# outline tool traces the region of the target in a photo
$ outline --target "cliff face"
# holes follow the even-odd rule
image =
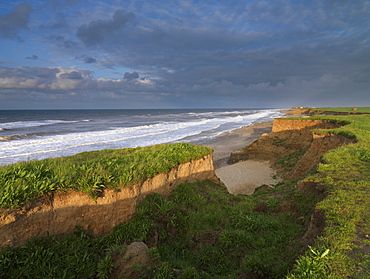
[[[276,162],[281,157],[293,154],[300,150],[304,153],[303,157],[299,160],[293,169],[284,174],[284,178],[298,178],[314,167],[318,164],[323,154],[329,150],[354,142],[355,141],[344,136],[330,133],[324,134],[315,134],[311,129],[332,129],[340,127],[342,124],[322,120],[300,119],[283,119],[275,119],[271,133],[264,135],[247,148],[232,153],[230,158],[231,162],[235,162],[245,160],[268,160],[273,165],[277,167]]]
[[[311,110],[311,109],[306,112],[309,116],[322,115],[353,115],[370,114],[366,112],[358,112],[356,108],[353,108],[352,111],[348,112],[340,112],[334,111],[316,110]]]
[[[302,133],[309,133],[313,129],[333,129],[338,128],[342,126],[343,125],[338,123],[327,121],[322,120],[300,119],[292,119],[282,118],[281,118],[274,119],[272,130],[273,133],[291,131]]]
[[[214,171],[212,157],[212,153],[202,158],[181,164],[167,173],[161,173],[140,183],[137,183],[127,187],[118,189],[106,189],[101,196],[95,201],[90,198],[87,194],[73,191],[51,193],[21,208],[11,209],[0,209],[0,246],[16,246],[24,244],[28,239],[56,234],[68,234],[73,232],[77,225],[95,236],[100,236],[106,234],[117,224],[121,222],[128,221],[133,215],[135,211],[137,203],[150,193],[158,193],[162,195],[167,195],[178,185],[182,183],[208,179],[219,182]]]

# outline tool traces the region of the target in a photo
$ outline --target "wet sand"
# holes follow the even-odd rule
[[[259,123],[241,128],[220,136],[213,142],[206,145],[214,149],[213,160],[216,174],[225,185],[231,194],[244,194],[248,195],[252,194],[256,188],[262,185],[274,185],[280,181],[280,179],[271,178],[276,174],[267,161],[253,161],[251,160],[239,162],[228,166],[229,157],[232,152],[245,147],[260,137],[262,134],[271,132],[273,121],[267,122]]]

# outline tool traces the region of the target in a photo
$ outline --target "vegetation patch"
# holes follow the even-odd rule
[[[370,149],[370,115],[354,115],[348,116],[338,115],[333,116],[314,117],[335,121],[344,121],[350,124],[332,131],[338,134],[355,136],[357,143],[328,151],[323,157],[323,163],[318,166],[317,173],[309,178],[313,181],[324,186],[327,192],[328,196],[316,205],[316,209],[324,210],[326,219],[324,234],[316,240],[315,244],[302,256],[298,260],[293,272],[287,278],[370,278],[369,253],[369,244],[366,231],[370,228],[370,216],[369,212],[370,204],[370,163],[368,159],[368,153]]]
[[[305,231],[302,221],[293,213],[279,211],[277,199],[272,201],[265,212],[256,212],[256,206],[260,199],[255,197],[242,195],[236,196],[229,194],[225,188],[211,181],[203,181],[196,183],[179,185],[167,199],[157,194],[148,195],[138,207],[135,215],[131,221],[117,225],[110,234],[100,238],[93,238],[81,230],[76,230],[75,234],[66,236],[53,236],[32,240],[22,247],[2,249],[0,253],[0,278],[19,278],[26,274],[31,278],[105,278],[113,270],[115,253],[135,241],[142,241],[148,245],[152,263],[148,266],[135,266],[136,278],[174,278],[176,269],[178,278],[238,278],[243,275],[249,278],[282,278],[292,266],[301,247],[298,238]]]
[[[274,139],[272,143],[274,145],[278,146],[285,145],[286,139]]]
[[[0,167],[0,207],[11,208],[21,206],[49,192],[74,190],[88,193],[93,198],[97,198],[104,188],[113,188],[124,187],[130,184],[141,181],[154,176],[159,173],[167,173],[170,169],[190,160],[200,158],[212,152],[210,148],[182,143],[176,144],[166,144],[143,147],[114,150],[107,150],[81,153],[73,156],[49,159],[38,161],[23,162],[7,166]]]
[[[359,113],[370,113],[370,107],[328,107],[324,108],[310,108],[311,111],[323,111],[338,112]]]
[[[280,157],[276,160],[276,167],[281,171],[279,172],[285,173],[291,171],[306,152],[307,151],[306,147],[305,149],[300,149],[295,152],[291,154]]]

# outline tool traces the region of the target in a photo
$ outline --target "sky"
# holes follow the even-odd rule
[[[273,0],[244,1],[234,0],[179,0],[122,0],[99,1],[81,0],[42,0],[20,1],[0,1],[0,109],[99,109],[174,108],[289,108],[295,106],[326,107],[351,106],[370,106],[370,0],[329,0],[325,1]]]

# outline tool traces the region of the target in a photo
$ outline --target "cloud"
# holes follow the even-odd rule
[[[73,67],[69,68],[63,67],[15,67],[17,68],[0,67],[0,89],[20,88],[30,90],[35,90],[39,89],[48,90],[91,90],[93,91],[97,89],[102,90],[124,90],[128,92],[139,92],[150,88],[154,84],[149,78],[137,78],[139,73],[128,73],[129,77],[125,79],[102,78],[96,79],[93,76],[93,71],[86,69],[78,69]]]
[[[59,45],[65,52],[66,50],[69,52],[72,50],[78,49],[79,44],[75,41],[67,39],[64,35],[50,35],[45,38],[50,41],[54,44]]]
[[[75,59],[77,59],[83,61],[83,62],[88,64],[92,64],[97,62],[97,59],[93,57],[84,55],[78,55],[80,56],[76,56]]]
[[[25,59],[36,60],[40,58],[36,55],[33,55],[29,57],[25,57],[27,58]]]
[[[52,23],[46,24],[41,24],[39,27],[42,29],[49,29],[56,30],[61,29],[67,26],[67,22],[63,14],[61,13],[57,13],[56,16],[56,21]]]
[[[22,40],[19,34],[22,29],[28,29],[29,17],[33,9],[28,3],[21,3],[16,6],[11,12],[5,15],[0,15],[0,33],[1,37],[14,40],[22,41]]]
[[[113,32],[118,30],[124,26],[130,21],[132,21],[134,17],[134,13],[129,13],[125,14],[123,10],[116,10],[111,20],[107,21],[92,21],[88,24],[85,24],[79,27],[76,34],[79,39],[88,46],[92,46],[102,42],[106,37],[112,35]]]
[[[85,69],[81,70],[77,70],[73,68],[55,67],[22,67],[10,68],[2,67],[0,70],[0,88],[21,88],[30,90],[39,89],[53,89],[57,88],[74,89],[81,80],[90,78],[91,71]],[[74,80],[74,83],[69,82]]]
[[[72,71],[72,72],[61,74],[60,73],[59,78],[64,79],[81,80],[83,79],[82,75],[80,75],[82,74],[76,71]]]
[[[219,106],[285,106],[284,101],[294,105],[314,105],[315,100],[352,100],[347,91],[362,100],[368,100],[369,77],[370,51],[369,39],[370,35],[370,5],[368,0],[340,1],[318,1],[298,2],[293,0],[279,1],[148,1],[144,2],[132,0],[111,2],[107,1],[88,2],[78,0],[72,8],[65,4],[67,0],[52,0],[58,5],[52,7],[61,14],[42,9],[51,9],[50,3],[41,7],[35,1],[35,14],[29,24],[31,31],[29,35],[36,34],[40,44],[49,43],[48,57],[54,53],[55,57],[45,61],[24,51],[21,57],[34,60],[34,66],[39,62],[63,61],[63,65],[85,64],[83,69],[75,67],[30,67],[0,68],[0,89],[21,91],[28,96],[33,92],[59,97],[85,100],[100,106],[98,100],[121,100],[123,105],[129,104],[122,100],[146,100],[148,106],[161,103],[171,106]],[[20,35],[23,28],[18,28],[16,34]],[[118,9],[123,3],[126,10]]]
[[[85,63],[91,64],[92,63],[96,63],[97,61],[98,60],[92,57],[86,57],[83,59]]]
[[[0,72],[0,97],[4,105],[12,100],[10,96],[16,96],[25,102],[31,101],[42,96],[45,100],[63,100],[63,104],[73,106],[79,105],[83,107],[99,107],[103,104],[108,107],[121,107],[130,108],[134,103],[138,108],[140,103],[146,107],[180,106],[191,107],[288,107],[298,105],[318,106],[318,102],[323,105],[344,105],[340,97],[348,94],[350,101],[346,101],[345,105],[355,105],[357,99],[367,100],[370,81],[364,82],[365,73],[359,73],[344,77],[330,74],[324,74],[312,79],[296,78],[288,78],[277,83],[261,82],[247,84],[235,83],[229,80],[216,80],[209,78],[198,79],[190,81],[180,80],[151,80],[147,78],[136,78],[139,74],[127,72],[126,77],[133,77],[128,79],[94,78],[92,71],[85,69],[58,67],[25,67],[9,68],[1,67]],[[361,83],[355,80],[361,78]]]
[[[139,78],[139,74],[136,72],[128,73],[130,72],[125,72],[124,75],[124,79],[128,80],[137,79]]]

